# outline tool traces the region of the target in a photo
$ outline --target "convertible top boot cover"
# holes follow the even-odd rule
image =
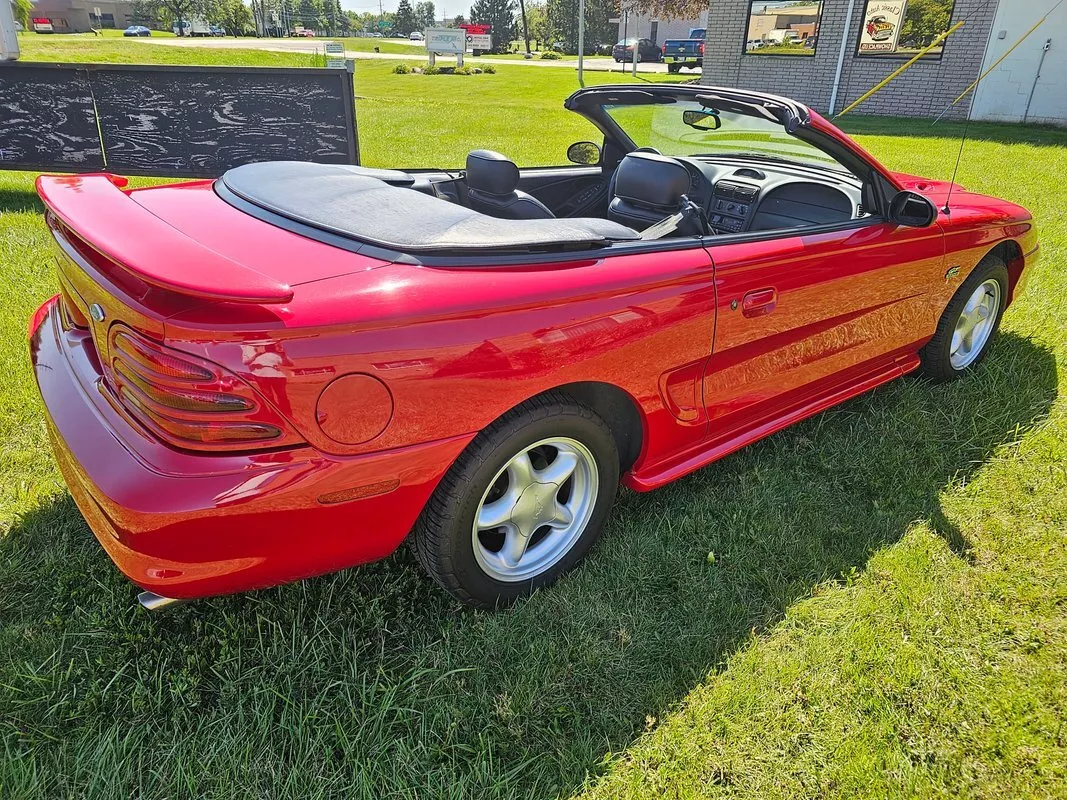
[[[470,253],[489,254],[494,251],[542,252],[552,250],[578,250],[606,246],[617,241],[633,241],[639,238],[635,230],[611,221],[592,218],[515,220],[495,218],[434,196],[404,188],[405,173],[388,170],[369,170],[355,166],[280,161],[249,164],[229,170],[216,182],[216,192],[226,201],[251,213],[258,209],[272,215],[329,233],[388,249],[408,253]]]

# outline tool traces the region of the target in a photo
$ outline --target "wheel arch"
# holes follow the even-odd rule
[[[640,406],[630,393],[613,384],[597,381],[584,381],[557,386],[539,394],[563,394],[594,411],[608,426],[615,441],[620,460],[620,473],[626,472],[637,460],[643,450],[647,428]]]
[[[1000,258],[1008,268],[1009,280],[1007,302],[1011,303],[1014,299],[1015,289],[1021,277],[1024,267],[1023,249],[1015,239],[1005,239],[992,248],[982,260],[992,257]]]

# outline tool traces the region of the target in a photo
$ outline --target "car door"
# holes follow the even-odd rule
[[[932,333],[938,316],[929,291],[945,279],[943,234],[937,225],[918,230],[878,221],[842,230],[809,234],[791,233],[772,239],[707,244],[716,267],[717,313],[713,353],[706,366],[703,384],[711,444],[729,448],[732,440],[775,430],[816,410],[897,375],[915,364],[917,343]]]

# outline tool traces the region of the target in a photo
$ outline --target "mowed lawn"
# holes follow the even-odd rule
[[[135,590],[109,563],[63,488],[50,457],[25,345],[26,318],[55,286],[32,175],[0,172],[0,364],[0,683],[0,797],[434,798],[883,797],[1063,798],[1067,782],[1067,409],[1058,389],[1067,373],[1066,131],[975,124],[960,174],[963,185],[1028,205],[1043,230],[1044,256],[988,359],[969,380],[943,387],[907,378],[798,425],[655,494],[623,493],[604,539],[581,568],[559,584],[500,614],[471,612],[432,587],[405,549],[382,563],[245,596],[211,599],[152,616],[134,606]],[[457,166],[471,147],[493,147],[525,163],[560,163],[567,144],[593,132],[560,106],[576,83],[573,71],[501,66],[496,76],[393,76],[388,62],[358,63],[356,84],[362,151],[367,165]],[[849,127],[888,166],[940,178],[951,176],[960,126],[857,118]],[[299,56],[164,48],[111,40],[64,43],[23,36],[30,57],[129,61],[139,55],[188,62],[302,63]]]

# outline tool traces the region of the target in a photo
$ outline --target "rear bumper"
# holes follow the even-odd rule
[[[137,585],[167,597],[188,598],[250,590],[333,571],[383,558],[402,542],[444,472],[472,438],[467,436],[356,457],[339,458],[308,448],[250,455],[205,455],[180,452],[160,444],[121,416],[98,390],[99,379],[82,333],[62,331],[55,307],[43,311],[29,341],[36,378],[47,411],[49,436],[60,468],[72,496],[98,540],[121,571]]]

